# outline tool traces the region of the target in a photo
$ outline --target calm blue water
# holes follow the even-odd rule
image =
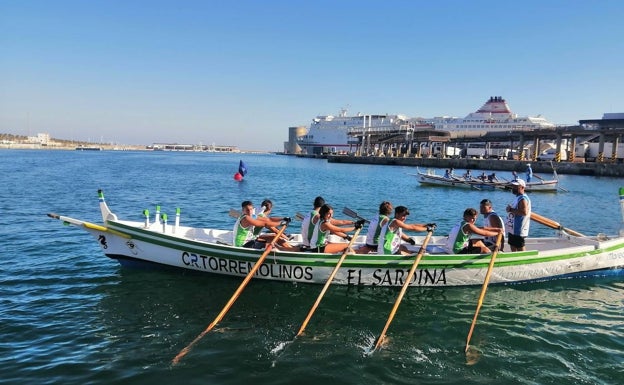
[[[103,189],[110,207],[122,218],[140,220],[142,209],[153,209],[159,203],[172,219],[177,206],[182,209],[182,224],[230,228],[229,208],[239,208],[241,200],[273,199],[275,216],[307,211],[316,195],[323,195],[339,212],[345,205],[369,217],[383,199],[410,207],[414,222],[438,222],[438,234],[447,233],[466,207],[477,207],[480,200],[489,197],[501,211],[512,198],[511,193],[468,191],[419,186],[408,167],[329,164],[324,161],[272,155],[232,155],[124,152],[25,151],[0,150],[0,259],[0,357],[2,361],[0,384],[149,384],[160,383],[211,384],[365,384],[621,384],[624,377],[624,284],[621,277],[567,280],[525,285],[489,287],[471,343],[478,352],[468,358],[477,362],[469,366],[463,348],[481,288],[409,289],[388,332],[388,347],[372,355],[366,354],[386,321],[399,289],[331,287],[302,337],[290,343],[322,287],[252,281],[220,324],[200,341],[178,366],[172,368],[169,361],[214,319],[241,282],[237,279],[171,271],[126,269],[104,256],[90,235],[74,227],[66,227],[44,215],[50,211],[100,224],[97,190]],[[617,233],[622,222],[617,193],[624,180],[561,175],[561,183],[570,193],[531,195],[535,211],[581,233]],[[232,179],[241,158],[248,164],[249,174],[241,184]],[[532,235],[549,235],[554,231],[533,222]]]

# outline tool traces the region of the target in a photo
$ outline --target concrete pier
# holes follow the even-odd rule
[[[387,165],[392,165],[430,168],[439,168],[470,169],[475,171],[486,170],[515,171],[521,175],[527,168],[526,163],[530,163],[534,173],[548,174],[553,172],[553,166],[558,174],[566,174],[613,177],[624,177],[624,164],[620,163],[570,162],[551,162],[547,162],[511,160],[451,158],[444,159],[434,158],[399,157],[358,156],[346,155],[327,155],[327,161],[331,163],[341,163]]]

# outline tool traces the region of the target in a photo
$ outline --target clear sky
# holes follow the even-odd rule
[[[624,1],[539,0],[508,1],[432,0],[284,0],[228,1],[142,0],[0,0],[0,133],[31,135],[45,131],[55,138],[135,144],[166,142],[235,145],[244,150],[281,151],[290,126],[308,125],[316,115],[336,114],[345,106],[352,114],[403,114],[410,117],[463,116],[478,109],[490,96],[504,96],[513,111],[522,116],[540,114],[556,124],[578,124],[578,120],[600,118],[604,112],[624,112]]]

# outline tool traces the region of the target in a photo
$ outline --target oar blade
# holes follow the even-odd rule
[[[221,311],[208,327],[201,333],[189,344],[178,353],[172,360],[172,365],[177,365],[181,359],[185,356],[198,341],[218,324],[233,305],[240,295],[246,286],[256,273],[264,261],[275,245],[277,241],[282,235],[288,226],[288,222],[285,222],[283,226],[279,230],[271,242],[268,244],[263,252],[237,289]]]
[[[295,337],[299,337],[304,331],[306,327],[323,297],[348,254],[352,247],[362,228],[357,228],[355,232],[351,238],[347,247],[337,262],[335,266],[327,280],[317,299],[310,310],[306,318],[303,322],[298,332]]]
[[[354,211],[347,207],[344,207],[343,210],[343,214],[344,214],[352,218],[357,218],[359,217],[357,213],[357,212]]]
[[[371,222],[367,219],[362,217],[356,212],[347,207],[344,207],[343,210],[343,214],[344,214],[352,218],[363,220],[367,223],[369,223]]]
[[[383,343],[388,329],[394,317],[402,299],[408,288],[417,267],[426,249],[428,243],[434,231],[430,230],[427,235],[421,246],[412,266],[404,282],[400,292],[391,311],[387,321],[382,331],[379,336],[371,353],[378,349]]]

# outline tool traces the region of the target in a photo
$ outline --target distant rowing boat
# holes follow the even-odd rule
[[[102,149],[101,147],[95,146],[86,146],[80,145],[75,148],[75,150],[80,151],[101,151]]]
[[[492,180],[470,177],[468,178],[452,174],[448,176],[437,175],[433,170],[428,170],[424,173],[417,168],[417,174],[411,174],[417,176],[419,183],[423,185],[451,187],[472,189],[481,190],[510,190],[510,181]],[[526,183],[525,191],[532,192],[557,192],[559,188],[556,173],[554,173],[552,180],[541,180],[534,182],[530,182]]]

